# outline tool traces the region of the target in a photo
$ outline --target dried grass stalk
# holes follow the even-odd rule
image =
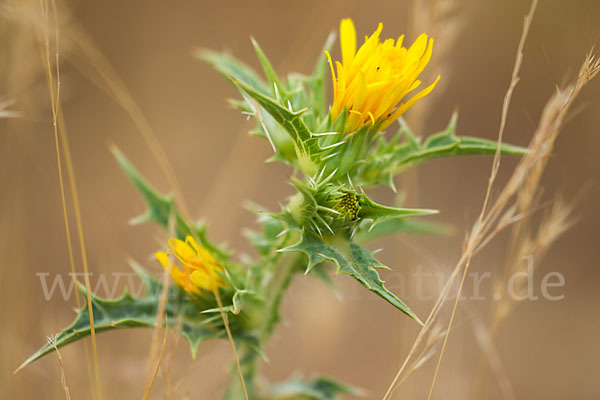
[[[577,78],[563,89],[558,89],[546,104],[538,126],[529,145],[529,152],[521,160],[495,200],[488,206],[490,195],[500,163],[499,153],[495,158],[482,212],[468,234],[464,243],[462,254],[425,322],[405,360],[383,399],[390,399],[396,385],[404,380],[404,376],[408,373],[411,360],[415,359],[416,354],[427,333],[438,318],[441,307],[456,279],[461,275],[462,281],[455,299],[460,298],[460,294],[472,257],[490,242],[498,233],[522,219],[524,214],[531,212],[528,205],[534,204],[532,191],[537,192],[541,175],[553,150],[554,144],[571,106],[582,89],[600,71],[600,62],[589,52],[581,68]],[[569,226],[569,208],[562,205],[556,207],[530,247],[543,251]],[[514,86],[519,79],[515,72],[505,101],[503,110],[506,110]],[[507,112],[503,111],[499,139],[501,140]],[[519,50],[515,67],[517,73],[523,54]],[[525,18],[524,32],[528,30],[530,18]]]

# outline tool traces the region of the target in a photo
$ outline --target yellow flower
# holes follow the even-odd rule
[[[429,62],[432,53],[433,39],[422,33],[408,49],[402,46],[404,35],[400,36],[396,42],[392,38],[381,42],[379,38],[382,28],[381,22],[373,35],[365,38],[365,42],[356,52],[356,33],[352,19],[342,19],[340,26],[340,42],[343,62],[336,61],[337,77],[336,76],[330,54],[326,52],[331,69],[334,94],[334,100],[330,110],[331,116],[335,120],[345,109],[347,113],[346,132],[352,132],[369,123],[374,125],[381,122],[380,129],[386,128],[416,102],[431,92],[439,79],[439,75],[434,83],[408,99],[404,99],[408,94],[419,87],[421,83],[417,78]]]
[[[169,243],[170,249],[165,252],[157,252],[155,255],[165,269],[170,270],[171,277],[177,285],[190,294],[201,294],[203,290],[214,292],[220,287],[226,286],[220,274],[224,272],[223,266],[217,262],[211,254],[194,240],[192,236],[188,235],[184,241],[175,238],[169,239]],[[181,264],[179,268],[177,264],[177,260]]]

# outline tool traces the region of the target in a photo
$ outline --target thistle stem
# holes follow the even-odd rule
[[[264,312],[267,317],[258,332],[257,337],[261,347],[267,342],[275,328],[276,324],[280,321],[279,312],[283,296],[288,288],[295,273],[302,270],[303,262],[302,256],[293,255],[292,257],[282,257],[273,273],[273,275],[267,287]],[[256,381],[262,360],[255,350],[246,344],[241,344],[239,350],[239,358],[240,366],[245,383],[248,396],[252,399],[256,399]],[[244,394],[244,388],[240,385],[239,380],[232,381],[232,383],[226,395],[226,399],[235,400],[243,398]]]

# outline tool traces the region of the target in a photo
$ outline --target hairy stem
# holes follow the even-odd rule
[[[302,256],[285,254],[280,260],[267,287],[264,309],[267,317],[259,330],[257,334],[260,348],[268,341],[275,327],[280,320],[280,313],[279,311],[283,297],[290,284],[294,274],[302,270],[305,263]],[[257,389],[256,379],[259,374],[262,359],[258,353],[252,348],[246,344],[242,344],[239,348],[239,352],[240,364],[249,397],[252,399],[257,399]],[[226,398],[230,400],[237,400],[243,398],[243,389],[240,384],[239,380],[233,380],[231,385],[226,394]]]

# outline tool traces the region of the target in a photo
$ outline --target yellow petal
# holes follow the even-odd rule
[[[371,121],[372,125],[375,125],[375,121],[376,122],[374,117],[372,113],[373,112],[368,111],[368,115]]]
[[[349,113],[346,124],[346,131],[347,133],[351,133],[357,130],[362,124],[363,117],[361,113],[359,111],[353,110],[349,110]]]
[[[365,99],[366,91],[365,77],[362,72],[358,74],[357,84],[357,88],[352,99],[349,99],[349,103],[352,105],[352,109],[362,112],[362,106]]]
[[[325,53],[328,59],[329,67],[330,65],[332,79],[333,95],[334,99],[338,98],[338,87],[334,70],[332,59],[330,54],[326,49]],[[333,115],[333,119],[334,119],[338,116],[337,115]]]
[[[210,279],[208,278],[208,274],[202,271],[195,271],[190,275],[190,279],[193,284],[198,287],[206,290],[210,290],[211,286]]]
[[[356,53],[356,33],[354,25],[352,20],[348,18],[341,20],[340,27],[340,43],[342,55],[342,60],[344,65],[348,65],[351,64],[353,60]]]
[[[203,249],[195,240],[192,235],[187,235],[186,238],[185,243],[192,247],[196,252],[199,252],[200,249]]]
[[[210,252],[205,249],[205,248],[198,244],[192,236],[188,235],[186,238],[186,243],[193,248],[196,254],[193,260],[188,260],[193,264],[216,264],[216,261]]]
[[[170,268],[171,262],[167,253],[165,252],[157,252],[156,251],[155,256],[164,268],[166,269]]]
[[[422,33],[413,43],[408,50],[408,54],[410,58],[420,59],[424,53],[426,49],[428,42],[428,37],[426,33]]]
[[[402,47],[403,41],[405,37],[405,35],[403,34],[397,39],[396,43],[396,47],[400,49]]]
[[[439,74],[435,81],[429,86],[418,93],[405,103],[400,105],[397,109],[388,119],[388,120],[383,123],[381,129],[385,129],[387,127],[419,100],[429,94],[433,89],[436,85],[440,78]]]
[[[339,114],[343,108],[344,104],[344,99],[346,95],[347,90],[347,86],[346,75],[342,65],[336,60],[336,65],[338,74],[337,83],[337,98],[334,98],[334,102],[332,108],[332,115],[335,119]]]
[[[376,30],[369,39],[374,39],[379,40],[379,36],[382,30],[384,24],[380,23],[379,22],[378,27]]]
[[[175,253],[178,258],[182,260],[186,260],[193,259],[196,255],[196,253],[192,247],[188,245],[188,243],[178,239],[173,238],[169,240],[169,244]]]
[[[327,55],[331,70],[334,96],[330,111],[331,118],[336,119],[342,112],[346,113],[345,131],[350,134],[366,124],[378,125],[381,130],[389,125],[416,102],[431,92],[437,81],[408,100],[403,99],[420,85],[419,76],[430,61],[433,45],[433,39],[423,32],[408,48],[403,47],[404,35],[399,36],[397,40],[387,39],[379,40],[383,25],[380,23],[375,31],[369,36],[365,37],[365,41],[357,50],[356,43],[356,32],[353,22],[349,19],[343,19],[340,24],[340,42],[342,53],[342,63],[336,61],[335,67],[328,52]]]
[[[223,286],[223,283],[220,277],[215,273],[209,273],[202,271],[194,271],[190,276],[191,282],[197,287],[209,291],[213,291],[217,290],[221,286]]]

